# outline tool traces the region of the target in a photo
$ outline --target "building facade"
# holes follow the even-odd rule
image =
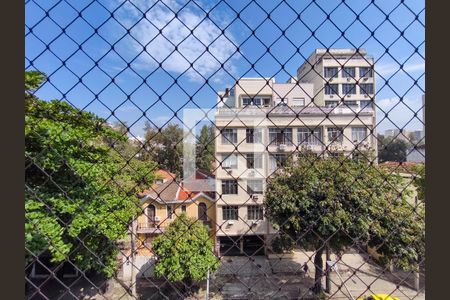
[[[375,95],[374,62],[373,57],[369,56],[364,49],[331,49],[327,51],[326,49],[317,49],[308,58],[297,70],[297,79],[302,83],[312,83],[314,87],[313,93],[314,97],[313,102],[318,106],[323,106],[334,107],[343,103],[351,107],[359,107],[372,106]]]
[[[364,75],[360,76],[362,67],[373,69],[373,60],[367,62],[366,56],[344,59],[343,55],[348,56],[357,50],[331,50],[335,56],[340,55],[335,63],[318,55],[326,56],[323,50],[316,50],[299,69],[297,78],[291,78],[287,83],[276,83],[274,78],[243,78],[237,81],[234,86],[218,93],[218,108],[215,115],[216,139],[216,208],[217,233],[216,250],[221,255],[262,255],[270,251],[271,240],[277,233],[266,219],[264,215],[263,205],[266,180],[270,176],[291,157],[296,159],[296,154],[305,149],[324,156],[342,154],[355,156],[368,154],[364,150],[376,150],[375,115],[373,103],[374,99],[373,72],[364,69]],[[333,84],[338,84],[334,97],[326,91],[327,81],[322,77],[330,75],[328,68],[333,68],[340,63],[346,61],[350,62],[348,71],[357,76],[349,81],[339,75],[343,68],[338,68],[337,74],[333,75]],[[348,98],[341,85],[356,85],[356,94],[351,94]],[[372,84],[368,95],[355,83]],[[309,64],[314,65],[314,76],[306,71]],[[326,101],[337,101],[334,106]]]
[[[209,228],[211,239],[215,240],[215,229],[216,222],[215,197],[214,193],[209,192],[214,184],[214,178],[212,174],[198,170],[195,173],[195,178],[186,179],[182,181],[177,180],[175,175],[166,171],[160,170],[156,173],[157,178],[154,185],[148,190],[141,194],[141,206],[143,213],[137,218],[136,231],[137,238],[136,245],[138,255],[145,256],[153,256],[152,248],[151,244],[154,237],[165,232],[166,229],[180,214],[185,213],[190,217],[196,218]]]

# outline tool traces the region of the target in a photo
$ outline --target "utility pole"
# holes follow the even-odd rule
[[[207,276],[207,282],[206,291],[205,300],[208,300],[209,298],[209,288],[210,276],[210,272],[208,267]]]
[[[135,255],[136,243],[135,238],[136,234],[136,218],[134,218],[131,224],[131,229],[130,234],[131,232],[131,243],[130,241],[131,250],[131,296],[136,297],[136,273],[134,269],[135,267]]]
[[[329,267],[331,269],[335,271],[345,288],[347,292],[350,297],[351,300],[355,300],[353,296],[350,292],[347,286],[341,276],[338,269],[337,262],[335,261],[327,261],[326,263]]]
[[[326,293],[330,293],[331,291],[331,286],[330,271],[330,267],[328,263],[326,263],[326,282],[325,291]],[[327,244],[326,249],[326,260],[327,262],[331,260],[330,255],[330,250]]]

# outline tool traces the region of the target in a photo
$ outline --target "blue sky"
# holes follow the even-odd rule
[[[275,77],[278,82],[286,82],[315,48],[365,48],[376,60],[376,102],[379,107],[377,114],[379,132],[397,126],[412,129],[421,129],[422,102],[421,97],[425,90],[425,13],[423,0],[383,1],[358,0],[282,1],[265,1],[235,0],[220,1],[150,0],[100,0],[92,4],[86,0],[69,1],[31,0],[26,5],[26,51],[25,68],[40,70],[50,75],[50,80],[37,93],[43,99],[64,99],[76,106],[93,112],[114,122],[119,119],[131,125],[133,135],[142,135],[144,122],[148,119],[159,126],[172,122],[178,122],[182,108],[210,108],[216,104],[216,92],[232,84],[238,77]],[[389,121],[383,112],[389,112]]]

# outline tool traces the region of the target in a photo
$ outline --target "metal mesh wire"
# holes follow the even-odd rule
[[[27,0],[25,36],[26,44],[25,71],[45,72],[45,80],[38,88],[26,90],[26,98],[53,100],[57,108],[44,107],[28,120],[26,133],[42,143],[37,145],[26,139],[25,198],[27,236],[25,268],[26,299],[209,299],[308,299],[318,297],[312,289],[318,281],[325,285],[326,299],[354,299],[372,294],[386,294],[404,299],[424,299],[425,257],[415,257],[414,269],[387,264],[368,246],[366,236],[341,225],[328,230],[326,236],[314,226],[335,213],[333,206],[323,207],[300,234],[292,234],[292,207],[285,203],[287,214],[282,221],[275,217],[265,189],[292,170],[291,165],[300,160],[308,163],[303,175],[317,168],[323,160],[335,156],[333,173],[316,175],[337,180],[343,176],[354,186],[364,188],[361,179],[369,173],[381,179],[379,188],[354,192],[366,196],[364,202],[372,201],[380,190],[406,204],[398,215],[390,215],[389,207],[377,207],[386,214],[376,214],[380,219],[401,217],[387,231],[377,247],[395,249],[394,260],[423,245],[422,235],[406,238],[402,235],[412,226],[424,223],[423,201],[417,182],[423,179],[424,154],[424,1],[184,1],[179,0],[55,1]],[[196,281],[173,281],[167,273],[156,277],[155,266],[161,258],[155,253],[152,243],[157,236],[169,238],[169,225],[185,213],[206,226],[213,247],[209,249],[221,266],[210,274],[206,293],[206,278]],[[117,133],[96,150],[92,137],[106,126]],[[112,191],[118,195],[113,205],[96,210],[92,203],[105,200]],[[285,237],[293,247],[278,252],[273,241]],[[110,168],[100,184],[92,185],[99,167]],[[367,215],[366,203],[353,206],[352,215]],[[83,168],[73,164],[83,153],[92,156]],[[333,243],[348,243],[343,251],[327,253]],[[346,161],[362,161],[356,173],[348,170]],[[80,221],[90,223],[89,230],[74,233]],[[88,116],[81,112],[89,112],[99,117],[95,122],[80,123]],[[113,158],[113,166],[97,159],[105,153]],[[402,184],[394,184],[387,177],[401,175]],[[159,178],[148,183],[145,178],[159,170]],[[80,124],[74,137],[67,137],[78,120]],[[120,232],[116,238],[106,238],[111,231]],[[82,189],[94,200],[80,197]],[[77,174],[69,181],[65,181],[66,174]],[[107,274],[98,271],[114,265]],[[315,267],[322,270],[320,276],[314,276]],[[303,193],[298,182],[295,193]],[[324,261],[317,265],[318,252]],[[52,148],[65,142],[70,146]],[[93,134],[84,134],[81,127]]]

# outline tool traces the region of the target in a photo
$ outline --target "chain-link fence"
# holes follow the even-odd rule
[[[425,172],[424,1],[269,1],[137,0],[47,1],[27,0],[26,4],[25,109],[25,213],[25,285],[28,299],[425,299],[425,269]]]

